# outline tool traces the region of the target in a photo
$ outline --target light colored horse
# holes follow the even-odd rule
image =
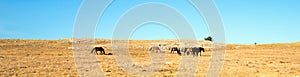
[[[152,46],[154,47],[150,47],[149,50],[150,52],[154,52],[159,53],[157,52],[162,52],[161,48],[156,46]]]

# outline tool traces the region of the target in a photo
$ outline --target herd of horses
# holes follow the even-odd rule
[[[202,47],[179,47],[181,48],[177,47],[166,48],[159,46],[151,46],[153,47],[149,47],[149,52],[156,53],[154,52],[159,53],[165,53],[165,51],[169,50],[170,52],[170,54],[175,54],[175,52],[179,55],[191,55],[196,56],[200,55],[201,57],[201,52],[205,52],[205,49]],[[105,49],[102,47],[94,47],[91,52],[92,53],[99,55],[100,53],[100,55],[104,55],[105,53]],[[99,54],[98,52],[99,50]]]
[[[170,54],[174,54],[175,52],[179,55],[191,55],[196,56],[200,55],[201,57],[201,52],[205,52],[205,49],[202,47],[180,47],[182,48],[176,47],[172,47],[168,49],[170,52]],[[163,52],[166,51],[159,47],[150,47],[149,51],[151,52],[155,52],[156,50],[156,53],[161,52],[165,53]]]

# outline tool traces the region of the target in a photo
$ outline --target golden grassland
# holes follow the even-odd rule
[[[0,39],[0,77],[15,76],[31,76],[40,76],[44,77],[46,76],[55,77],[60,76],[71,77],[75,77],[79,76],[76,70],[72,50],[67,48],[72,46],[72,43],[65,39],[63,40],[27,40],[5,39]],[[248,45],[230,44],[226,45],[226,56],[224,61],[224,65],[220,76],[226,77],[255,76],[280,76],[278,77],[286,76],[291,77],[300,76],[300,42],[296,43],[291,43],[269,44]],[[156,43],[162,41],[142,41],[144,40],[135,41],[133,40],[129,42],[129,50],[132,59],[142,66],[146,64],[150,63],[150,59],[149,53],[145,47],[151,43]],[[114,55],[95,55],[99,61],[98,61],[102,69],[106,76],[113,76],[111,77],[120,76],[122,77],[127,76],[135,76],[130,74],[129,74],[119,67],[114,58]],[[154,76],[173,76],[176,74],[176,70],[178,69],[181,56],[167,52],[166,55],[166,61],[172,64],[165,64],[164,69],[153,75]],[[198,57],[200,62],[198,66],[197,76],[206,76],[207,71],[210,64],[211,54],[212,51],[207,51],[202,54],[202,57]],[[111,41],[107,40],[97,40],[96,43],[99,44],[103,44],[105,49],[107,53],[112,53],[112,51],[109,47]],[[167,44],[175,42],[174,41],[170,41]],[[89,51],[87,54],[91,54]]]

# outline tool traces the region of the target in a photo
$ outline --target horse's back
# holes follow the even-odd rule
[[[95,50],[98,51],[104,51],[104,48],[102,47],[95,47]]]

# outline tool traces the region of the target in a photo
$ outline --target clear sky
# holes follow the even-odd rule
[[[300,41],[300,0],[214,0],[217,7],[218,8],[224,24],[227,43],[233,43],[250,44],[255,42],[260,43],[269,43],[292,42]],[[0,0],[0,38],[30,39],[55,39],[70,38],[72,37],[74,21],[81,4],[83,0]],[[114,26],[120,16],[129,9],[140,3],[148,2],[153,0],[143,1],[141,0],[119,0],[113,2],[104,13],[97,28],[96,35],[97,38],[111,38]],[[197,39],[202,39],[210,34],[207,26],[203,20],[201,15],[198,15],[197,11],[190,4],[184,0],[180,0],[176,1],[172,0],[169,1],[165,0],[154,0],[156,2],[161,2],[174,8],[186,17],[186,18],[191,24],[196,34]],[[132,35],[132,39],[162,39],[175,38],[174,33],[162,25],[152,24],[146,24],[136,30]],[[151,34],[153,35],[154,36],[146,36]],[[160,34],[158,35],[154,35],[153,34]],[[156,29],[158,30],[151,30]]]

